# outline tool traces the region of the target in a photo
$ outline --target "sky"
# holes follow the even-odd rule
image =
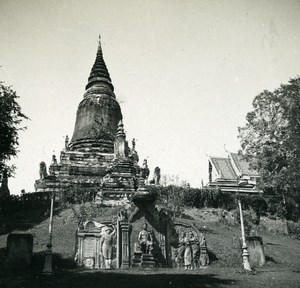
[[[107,0],[58,0],[0,0],[0,80],[13,87],[17,92],[22,110],[31,120],[22,122],[28,129],[20,133],[18,157],[11,162],[17,166],[15,178],[9,180],[9,187],[12,194],[19,194],[22,188],[29,192],[34,192],[34,181],[39,178],[39,163],[44,160],[49,168],[53,153],[59,158],[66,134],[72,137],[78,105],[83,98],[84,88],[96,55],[99,33],[101,37],[104,58],[112,79],[117,99],[121,106],[127,138],[130,144],[133,137],[137,139],[136,148],[140,157],[140,163],[147,158],[151,172],[158,165],[163,175],[178,175],[180,180],[188,181],[194,188],[208,182],[208,156],[227,156],[225,151],[236,152],[239,148],[238,127],[246,124],[245,115],[251,110],[253,98],[265,89],[273,90],[299,74],[300,60],[300,1],[254,0],[250,1],[232,0],[181,0]]]

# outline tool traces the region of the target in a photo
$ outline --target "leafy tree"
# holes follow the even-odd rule
[[[239,128],[239,136],[244,155],[252,155],[247,157],[251,166],[257,170],[261,176],[260,184],[262,188],[271,191],[282,196],[283,202],[287,205],[287,197],[290,201],[294,201],[296,206],[299,204],[300,177],[300,77],[296,77],[272,92],[266,90],[256,96],[253,102],[253,111],[249,112],[246,117],[247,122],[245,127]]]
[[[17,149],[19,145],[18,139],[18,132],[25,129],[25,127],[20,127],[21,121],[29,118],[21,112],[21,107],[17,102],[17,98],[19,98],[13,90],[9,87],[3,85],[3,82],[0,82],[0,180],[4,172],[9,176],[13,174],[15,167],[7,165],[7,161],[16,156],[18,151]]]

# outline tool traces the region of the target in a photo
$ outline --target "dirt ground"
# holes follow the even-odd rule
[[[0,288],[38,288],[42,287],[69,288],[84,287],[88,288],[93,287],[98,287],[115,288],[120,287],[124,288],[129,287],[197,287],[202,287],[206,288],[213,287],[262,287],[266,288],[287,287],[295,288],[300,287],[300,271],[283,270],[277,269],[258,269],[255,275],[250,275],[242,274],[239,270],[231,268],[218,268],[208,267],[210,268],[191,271],[175,270],[169,269],[145,271],[135,270],[93,271],[62,271],[49,276],[26,274],[22,276],[10,275],[0,280]]]

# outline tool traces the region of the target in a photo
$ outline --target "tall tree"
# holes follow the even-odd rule
[[[299,200],[300,188],[300,77],[296,77],[272,92],[266,90],[256,96],[253,102],[253,111],[249,112],[246,117],[247,122],[245,127],[239,127],[239,136],[242,148],[252,167],[256,169],[261,175],[261,186],[283,196],[283,202],[288,197]]]
[[[9,176],[14,172],[15,167],[7,164],[8,160],[17,155],[19,143],[18,141],[19,139],[18,132],[25,129],[25,127],[19,127],[23,119],[29,119],[21,112],[21,108],[17,101],[19,97],[15,94],[17,93],[9,87],[4,85],[3,82],[0,82],[0,179],[2,178],[3,174]]]

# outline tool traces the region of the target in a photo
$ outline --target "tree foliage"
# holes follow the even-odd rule
[[[300,83],[300,77],[296,77],[272,92],[266,90],[256,96],[253,102],[253,111],[249,112],[246,117],[247,122],[245,127],[239,128],[239,136],[244,154],[248,156],[251,166],[257,170],[261,176],[261,186],[282,195],[291,196],[294,200],[299,197],[300,183]]]
[[[29,119],[21,112],[21,108],[17,101],[18,97],[15,91],[8,87],[4,85],[0,81],[0,179],[4,171],[6,171],[9,177],[13,172],[16,167],[7,165],[7,161],[16,156],[18,151],[19,141],[18,132],[25,129],[25,127],[19,127],[23,119]]]

